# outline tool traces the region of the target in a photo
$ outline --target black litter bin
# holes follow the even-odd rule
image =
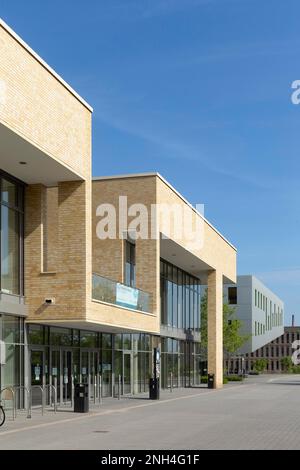
[[[215,388],[215,375],[213,374],[208,374],[208,388],[212,388],[211,389]]]
[[[150,378],[149,383],[149,399],[156,400],[160,399],[159,398],[159,379],[157,378]]]
[[[74,412],[83,413],[87,413],[89,410],[89,401],[88,384],[75,384],[74,391]]]

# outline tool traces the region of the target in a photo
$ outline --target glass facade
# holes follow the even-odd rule
[[[23,230],[24,208],[24,186],[7,176],[0,173],[0,213],[1,232],[0,236],[1,258],[0,270],[1,268],[0,286],[1,292],[8,294],[23,295]]]
[[[149,379],[152,373],[152,340],[150,335],[139,333],[137,334],[116,334],[115,339],[114,364],[114,370],[116,379],[115,390],[115,395],[117,397],[119,385],[121,386],[120,394],[134,394],[148,391],[149,383]]]
[[[99,398],[99,377],[102,376],[102,397],[118,396],[119,376],[121,381],[121,395],[132,394],[148,391],[148,387],[152,361],[152,336],[143,333],[135,334],[119,334],[115,335],[90,331],[52,327],[30,324],[28,328],[28,342],[31,353],[31,375],[29,379],[32,385],[44,385],[51,384],[56,386],[58,398],[60,402],[70,401],[72,393],[72,386],[79,381],[88,383],[90,398]]]
[[[99,398],[99,378],[102,377],[102,396],[106,397],[149,392],[149,379],[152,375],[152,359],[154,343],[153,336],[144,333],[128,334],[112,334],[58,327],[53,327],[31,324],[28,327],[28,342],[30,353],[30,361],[29,384],[34,385],[42,385],[53,384],[57,389],[58,402],[63,403],[71,400],[74,384],[80,381],[89,384],[89,396],[91,400]],[[200,344],[192,341],[184,341],[172,338],[161,338],[161,366],[160,379],[162,388],[169,388],[172,380],[173,387],[186,387],[198,385],[201,381],[201,363]],[[33,397],[34,404],[38,404],[39,396]]]
[[[5,364],[1,366],[0,383],[0,389],[10,386],[17,386],[24,385],[24,319],[10,315],[0,314],[0,340],[4,342],[5,346]]]
[[[162,364],[161,371],[161,384],[162,388],[170,388],[172,379],[172,387],[188,387],[198,385],[201,383],[202,367],[200,347],[200,343],[182,341],[170,338],[162,338],[161,349]]]
[[[160,265],[161,287],[161,320],[162,324],[175,328],[200,332],[201,305],[201,285],[199,279],[187,273],[162,259]]]
[[[111,334],[101,333],[90,331],[71,329],[30,324],[28,327],[28,342],[31,353],[31,376],[29,379],[32,385],[44,385],[51,384],[57,387],[58,400],[62,403],[71,399],[73,385],[79,381],[89,383],[90,398],[98,398],[100,385],[99,380],[100,374],[102,377],[102,396],[112,396],[112,388],[113,338]]]

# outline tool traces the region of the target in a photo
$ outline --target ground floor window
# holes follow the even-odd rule
[[[162,338],[161,343],[161,388],[168,388],[172,385],[174,387],[186,387],[198,385],[201,383],[201,376],[205,374],[200,348],[200,344],[191,342],[177,340],[170,338]]]
[[[24,385],[24,319],[19,317],[0,313],[0,339],[4,345],[4,358],[2,358],[2,363],[0,377],[0,390],[6,387],[19,386]]]
[[[119,392],[124,395],[129,394],[134,394],[148,391],[149,384],[149,380],[152,374],[152,343],[151,336],[146,334],[121,334],[116,336],[115,341],[114,362],[115,384],[114,391],[115,397]]]
[[[80,382],[89,384],[89,399],[96,401],[100,398],[100,389],[103,397],[142,393],[149,391],[149,381],[153,373],[153,348],[160,345],[161,354],[160,373],[161,388],[171,387],[171,379],[173,387],[187,387],[201,384],[201,376],[207,375],[207,362],[202,358],[199,343],[168,338],[161,338],[142,333],[130,334],[113,334],[32,324],[28,324],[25,336],[24,319],[0,314],[0,337],[5,345],[6,358],[5,363],[1,368],[1,388],[8,386],[32,386],[32,405],[38,405],[41,401],[41,388],[55,386],[59,403],[72,402],[75,384]]]

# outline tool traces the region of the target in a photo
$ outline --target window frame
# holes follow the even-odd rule
[[[25,190],[26,184],[13,176],[0,169],[0,292],[5,294],[10,295],[24,296],[24,223],[25,215],[24,217],[25,207]],[[14,213],[18,213],[18,247],[19,251],[18,282],[18,293],[7,293],[2,290],[2,262],[1,258],[2,242],[2,206],[14,211]],[[2,200],[3,179],[16,185],[16,204],[14,205],[6,201]]]

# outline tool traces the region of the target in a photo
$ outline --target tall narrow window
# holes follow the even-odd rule
[[[229,287],[228,290],[228,303],[234,305],[238,304],[237,303],[237,287]]]
[[[125,252],[125,282],[128,286],[135,287],[136,285],[136,272],[135,251],[135,244],[132,243],[128,241],[126,241]]]
[[[57,269],[57,254],[58,232],[58,187],[47,187],[43,193],[42,210],[42,220],[43,226],[42,239],[43,243],[42,258],[42,272],[55,272]]]
[[[9,177],[1,178],[0,174],[1,193],[0,206],[1,218],[0,216],[1,232],[0,238],[1,256],[1,262],[0,266],[1,274],[1,283],[0,288],[2,292],[10,294],[23,295],[23,186],[14,181],[10,180]]]

